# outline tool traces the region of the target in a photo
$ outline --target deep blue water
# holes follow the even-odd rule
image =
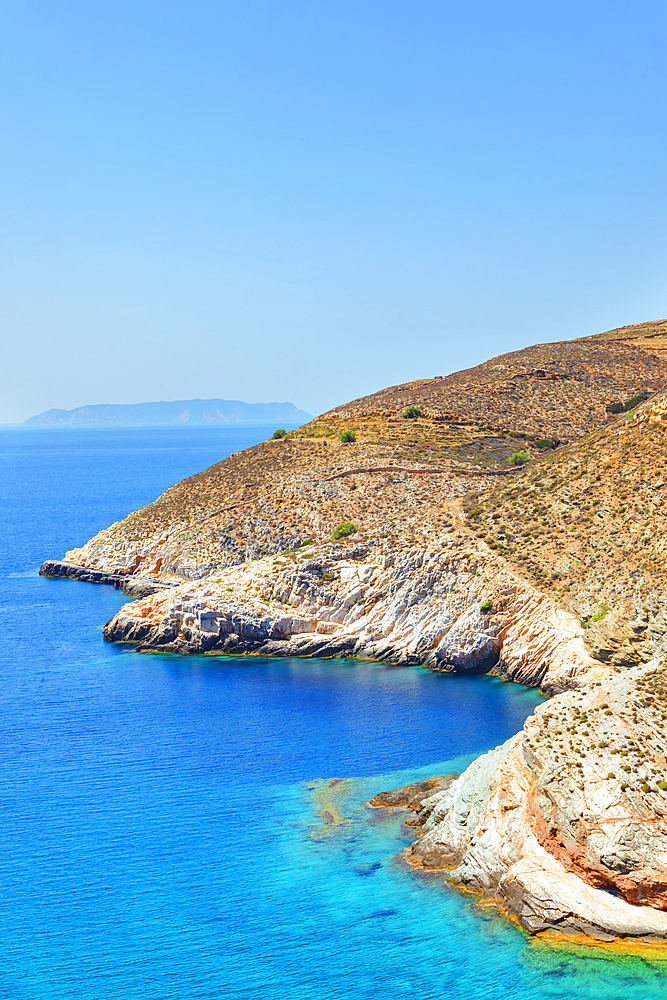
[[[444,886],[441,879],[405,869],[396,858],[405,843],[396,818],[379,822],[362,804],[375,792],[427,775],[461,769],[473,757],[513,734],[539,699],[534,691],[487,678],[460,679],[351,661],[310,661],[141,655],[104,644],[100,627],[127,598],[108,588],[38,578],[38,566],[155,497],[168,485],[267,435],[267,430],[194,429],[43,432],[0,431],[1,532],[4,579],[0,597],[0,996],[15,999],[153,1000],[203,998],[391,1000],[408,997],[456,1000],[467,998],[654,1000],[667,998],[667,976],[661,963],[633,957],[618,960],[599,950],[566,951],[528,941],[515,927]],[[345,822],[328,828],[318,813],[333,804]]]

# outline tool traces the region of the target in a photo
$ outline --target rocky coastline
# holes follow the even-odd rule
[[[143,598],[174,585],[170,582],[131,575],[109,572],[91,567],[81,566],[62,560],[47,560],[40,566],[39,575],[54,579],[68,579],[82,582],[107,585],[119,590],[128,596],[136,598]]]
[[[187,583],[124,606],[103,630],[108,641],[134,643],[140,651],[327,657],[350,656],[401,665],[420,664],[442,672],[491,673],[554,693],[579,683],[579,677],[599,666],[585,649],[584,630],[576,618],[512,574],[483,544],[463,548],[455,537],[445,546],[435,550],[409,549],[396,552],[382,543],[310,543],[300,549],[298,567],[291,557],[267,558],[225,570],[219,578]]]
[[[448,789],[436,792],[419,803],[419,836],[407,853],[407,860],[418,867],[444,870],[452,883],[498,901],[530,933],[554,930],[606,940],[629,938],[651,941],[667,939],[667,761],[664,756],[663,720],[665,672],[652,663],[556,697],[538,708],[525,724],[523,732],[475,761]]]
[[[457,673],[489,673],[539,688],[550,697],[508,743],[479,758],[460,776],[388,803],[414,812],[415,841],[405,855],[409,864],[432,871],[500,906],[532,934],[557,932],[606,940],[667,941],[667,605],[663,588],[667,572],[667,534],[660,492],[667,480],[664,446],[667,424],[667,323],[615,331],[579,346],[541,345],[445,379],[400,386],[331,412],[282,440],[253,447],[170,489],[160,499],[41,568],[42,575],[109,584],[134,598],[105,625],[104,638],[148,652],[364,658]],[[637,394],[638,409],[609,414],[617,393]],[[422,415],[410,420],[396,405],[412,407]]]

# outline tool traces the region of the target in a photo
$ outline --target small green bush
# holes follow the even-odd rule
[[[635,408],[648,399],[649,397],[647,393],[642,393],[631,398],[624,403],[624,408],[626,412],[627,412]]]
[[[278,429],[274,431],[272,436],[272,440],[277,440],[285,438],[288,432],[284,429]]]
[[[412,419],[416,419],[423,416],[423,414],[420,408],[413,405],[408,405],[404,410],[403,415],[407,418]]]
[[[332,531],[331,537],[336,540],[352,535],[358,531],[358,527],[353,522],[347,521],[343,521],[336,525]]]
[[[492,601],[488,600],[480,605],[480,612],[486,613],[492,610]]]
[[[512,454],[507,460],[508,463],[515,465],[521,465],[525,464],[530,461],[530,457],[528,453],[524,451],[519,451]]]
[[[356,441],[356,433],[352,430],[346,430],[340,432],[338,436],[340,441],[343,443],[351,443]]]
[[[606,407],[607,412],[614,414],[619,414],[624,412],[628,412],[634,409],[649,398],[648,393],[642,393],[630,398],[624,402],[613,402]]]

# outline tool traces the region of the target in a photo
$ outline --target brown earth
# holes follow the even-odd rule
[[[438,421],[459,421],[496,432],[527,434],[532,437],[573,440],[603,424],[606,418],[605,406],[643,392],[655,392],[665,384],[667,372],[667,321],[621,329],[579,340],[537,345],[492,359],[474,368],[446,376],[392,387],[334,409],[316,419],[307,429],[324,433],[340,422],[360,422],[364,431],[370,418],[397,418],[409,404],[421,408],[425,416]]]
[[[595,655],[603,661],[627,664],[647,659],[652,650],[664,649],[667,632],[667,605],[664,594],[667,568],[667,392],[662,392],[629,414],[623,414],[575,444],[553,451],[522,472],[509,484],[494,490],[474,491],[466,497],[467,524],[523,576],[542,589],[553,592],[559,602],[580,615]]]

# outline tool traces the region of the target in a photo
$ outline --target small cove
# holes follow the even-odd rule
[[[154,497],[171,483],[267,435],[266,429],[0,433],[5,580],[2,595],[2,710],[0,714],[0,935],[0,995],[15,998],[269,998],[474,997],[549,998],[665,998],[667,977],[660,962],[538,946],[490,910],[482,910],[432,877],[402,867],[400,817],[377,817],[362,805],[373,793],[422,777],[463,768],[473,757],[515,733],[540,699],[535,691],[486,677],[458,678],[372,663],[241,658],[146,656],[103,644],[100,627],[126,599],[109,588],[38,578],[37,566]],[[318,782],[341,777],[335,800],[345,822],[327,829],[318,813]]]

